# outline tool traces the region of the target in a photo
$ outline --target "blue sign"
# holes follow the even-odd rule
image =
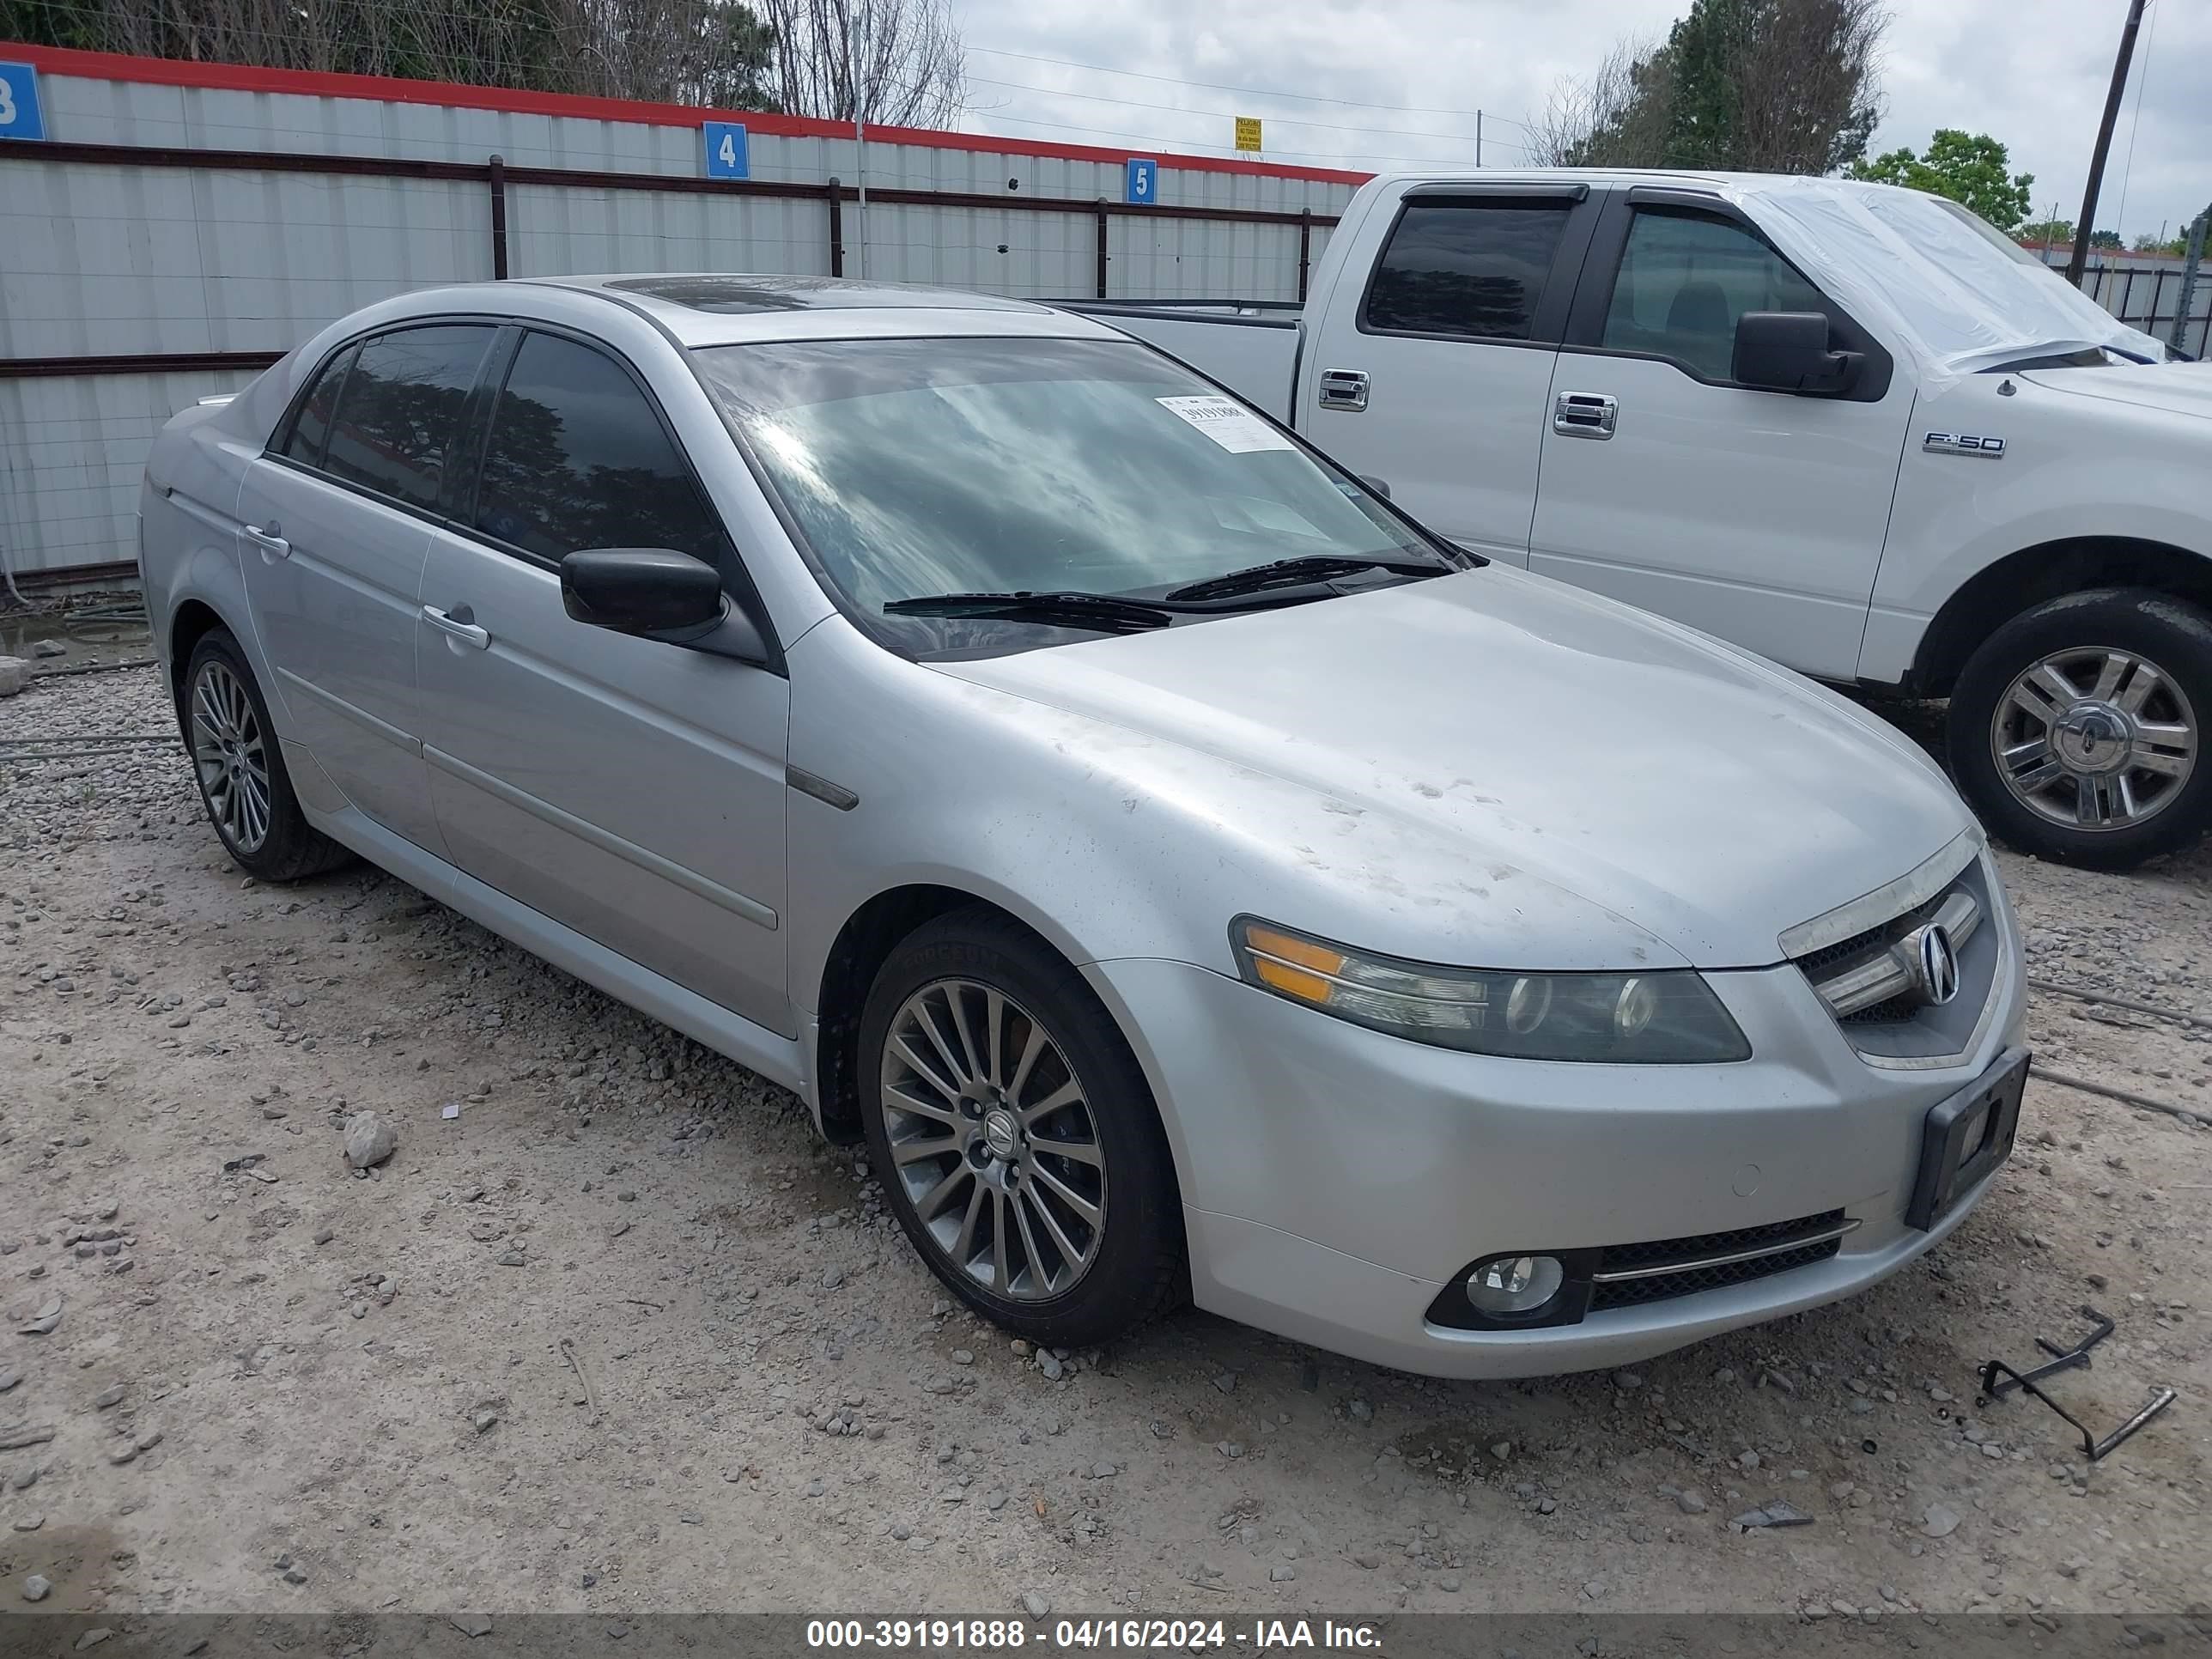
[[[1130,158],[1127,164],[1126,200],[1130,204],[1149,205],[1156,204],[1158,162],[1152,159]]]
[[[0,139],[44,140],[46,137],[39,97],[35,67],[27,64],[0,62]]]
[[[706,177],[743,179],[749,177],[747,132],[743,125],[710,121],[702,125]]]

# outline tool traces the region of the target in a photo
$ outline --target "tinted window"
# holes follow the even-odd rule
[[[461,411],[494,331],[483,325],[446,325],[401,331],[363,343],[340,398],[324,465],[331,475],[373,489],[416,507],[433,508],[438,504],[449,448],[459,431]]]
[[[301,406],[282,452],[288,457],[313,466],[321,465],[331,415],[356,353],[352,347],[338,353],[321,374]]]
[[[1709,217],[1644,211],[1635,215],[1624,250],[1601,343],[1604,347],[1673,357],[1709,379],[1730,379],[1736,323],[1751,311],[1825,312],[1822,295],[1761,240],[1734,222]]]
[[[526,337],[497,403],[477,500],[476,522],[485,532],[550,560],[587,547],[661,547],[719,562],[722,540],[718,527],[651,404],[627,372],[605,355],[565,339],[532,332]]]
[[[1365,321],[1374,330],[1525,340],[1571,209],[1559,204],[1410,204],[1390,234],[1370,292]]]

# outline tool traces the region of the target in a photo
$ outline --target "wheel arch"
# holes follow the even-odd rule
[[[1946,602],[1926,629],[1915,657],[1910,687],[1917,696],[1948,696],[1967,659],[1983,641],[2012,618],[2054,598],[2094,589],[2142,587],[2212,608],[2212,559],[2167,543],[2137,538],[2088,536],[2047,541],[2014,552],[1978,572]]]
[[[204,599],[193,598],[183,600],[175,608],[169,621],[167,661],[169,688],[181,731],[185,721],[184,698],[185,681],[191,654],[202,638],[218,629],[237,634],[216,608]]]

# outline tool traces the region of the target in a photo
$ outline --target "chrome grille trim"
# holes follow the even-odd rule
[[[1749,1248],[1707,1256],[1677,1260],[1625,1269],[1597,1272],[1592,1275],[1593,1283],[1613,1283],[1665,1276],[1728,1266],[1791,1252],[1842,1238],[1863,1224],[1859,1218],[1849,1218],[1838,1224]]]
[[[1977,825],[1964,831],[1916,868],[1891,883],[1783,932],[1778,941],[1783,956],[1794,960],[1880,927],[1941,894],[1976,860],[1984,843],[1984,834]]]
[[[1889,940],[1871,957],[1830,977],[1814,982],[1814,988],[1839,1019],[1911,991],[1917,981],[1904,945],[1917,927]],[[1978,928],[1982,917],[1980,905],[1971,894],[1957,890],[1945,899],[1930,921],[1945,928],[1955,946],[1963,946]]]

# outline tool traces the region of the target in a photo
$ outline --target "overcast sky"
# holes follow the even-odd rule
[[[1485,111],[1485,164],[1516,165],[1522,123],[1540,112],[1560,76],[1587,72],[1620,36],[1660,37],[1688,0],[952,0],[970,49],[968,130],[1123,149],[1228,154],[1234,113],[1264,118],[1268,159],[1370,170],[1423,162],[1466,166],[1474,159],[1473,116],[1435,112]],[[1887,107],[1874,149],[1921,148],[1940,125],[1989,132],[2010,147],[2013,172],[2032,172],[2037,217],[2055,204],[2064,219],[2075,217],[2126,0],[1895,0],[1882,77]],[[2212,198],[2212,6],[2201,0],[2151,0],[2120,115],[2097,222],[2128,237],[2185,223]],[[1387,107],[1257,95],[1186,82],[1311,94]],[[1040,58],[1169,78],[1143,79]]]

